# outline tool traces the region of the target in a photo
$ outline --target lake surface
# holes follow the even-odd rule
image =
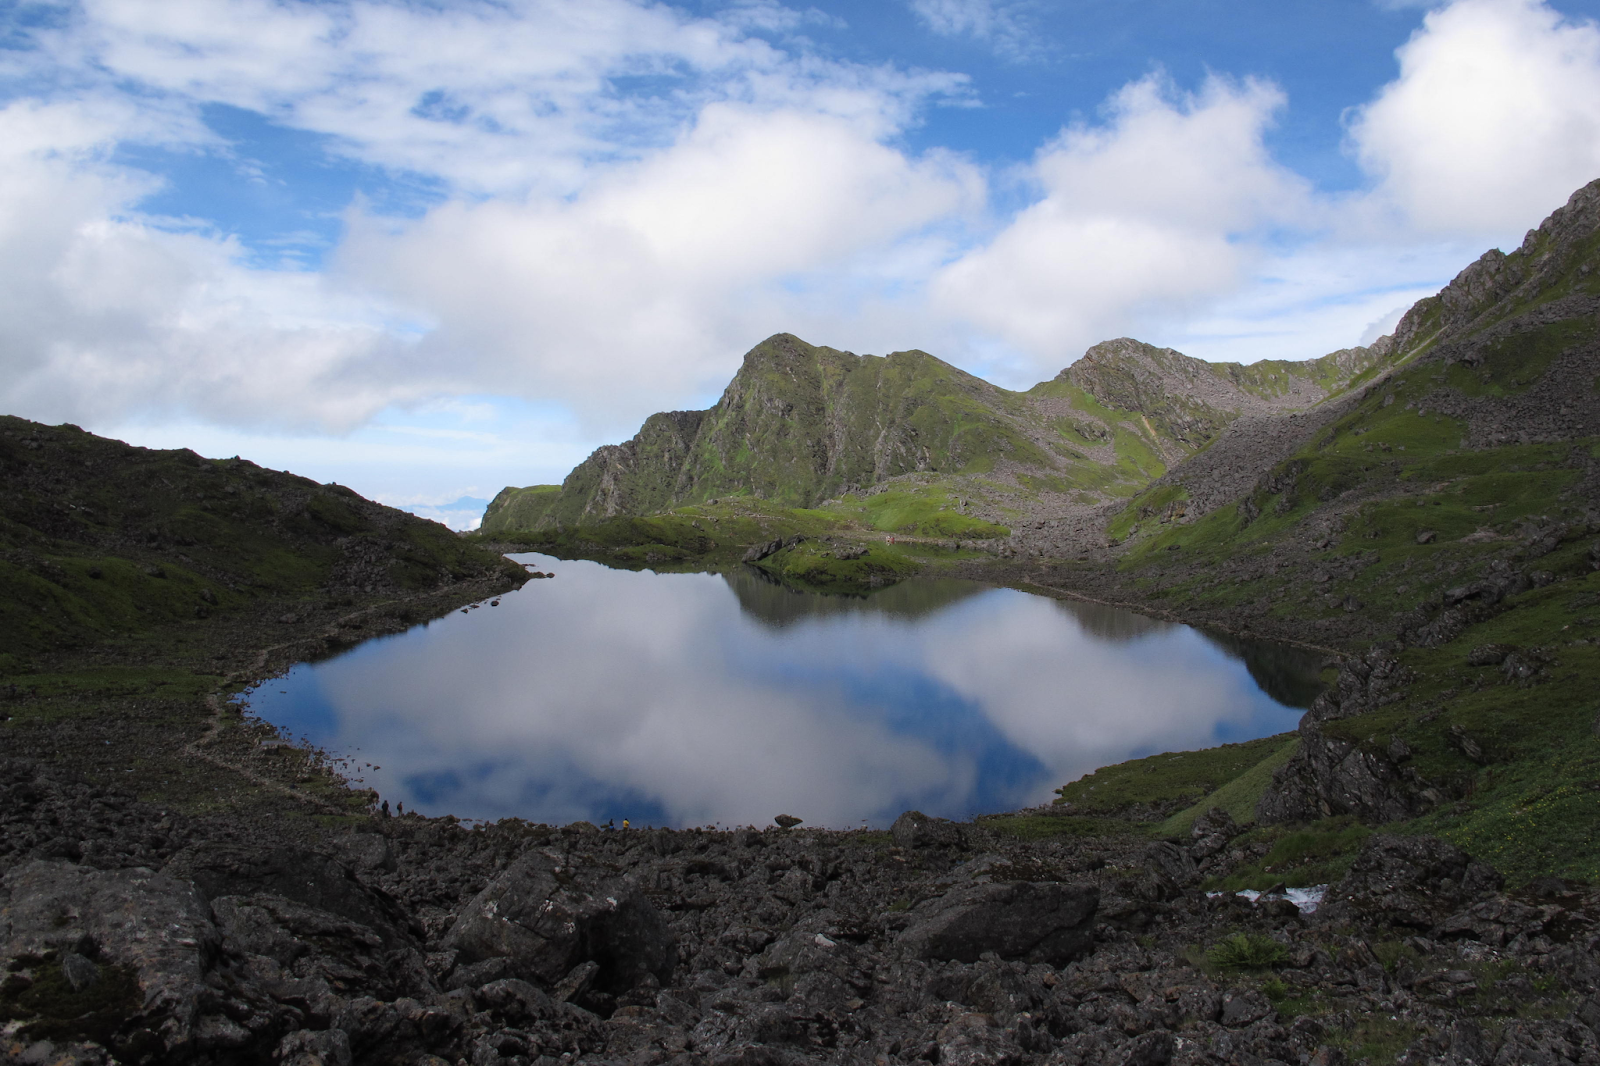
[[[1276,645],[1217,641],[1195,630],[1116,609],[952,580],[913,580],[860,599],[794,592],[747,570],[727,575],[632,572],[528,553],[513,557],[556,575],[472,610],[366,644],[259,686],[248,695],[251,712],[363,768],[351,775],[409,809],[483,820],[511,816],[555,824],[628,818],[638,825],[763,825],[784,812],[821,827],[884,826],[906,808],[956,818],[1048,802],[1055,788],[1100,766],[1153,753],[1254,738],[1292,729],[1315,692],[1319,657]]]

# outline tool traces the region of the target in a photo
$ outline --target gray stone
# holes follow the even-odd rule
[[[917,958],[972,962],[991,950],[1002,957],[1061,966],[1086,951],[1091,945],[1094,920],[1099,901],[1099,889],[1091,885],[1066,885],[1054,882],[983,883],[961,888],[919,905],[912,913],[913,922],[896,940],[902,953]]]
[[[281,1039],[274,1052],[274,1061],[282,1066],[348,1066],[351,1062],[351,1050],[347,1034],[338,1028],[320,1031],[301,1030],[290,1033]]]
[[[63,974],[74,992],[80,992],[96,983],[100,976],[99,968],[91,960],[74,951],[69,951],[61,956],[60,963]]]
[[[621,879],[598,877],[593,869],[579,871],[564,867],[556,854],[534,851],[511,866],[466,906],[443,940],[443,949],[457,951],[461,962],[468,965],[499,956],[513,960],[516,976],[552,987],[583,961],[597,961],[601,968],[596,984],[608,993],[632,988],[647,972],[665,983],[676,964],[676,942],[653,906],[635,886]]]
[[[142,1013],[153,1034],[172,1056],[189,1044],[199,1011],[198,1001],[208,995],[203,976],[218,951],[219,937],[206,904],[191,885],[144,868],[102,871],[72,863],[35,860],[7,872],[1,882],[0,927],[6,957],[75,951],[86,942],[93,944],[101,962],[129,967],[136,973],[144,1002]]]
[[[897,846],[908,848],[939,847],[957,847],[965,845],[966,841],[962,826],[946,819],[928,816],[919,811],[907,811],[899,815],[891,827],[891,836]]]
[[[346,836],[335,838],[332,845],[336,858],[349,869],[358,873],[379,870],[392,873],[397,867],[388,839],[384,835],[373,833],[354,833]]]
[[[1453,845],[1432,836],[1393,836],[1378,834],[1368,839],[1344,879],[1329,889],[1317,917],[1331,922],[1358,921],[1428,930],[1450,914],[1498,890],[1504,881],[1499,874]]]

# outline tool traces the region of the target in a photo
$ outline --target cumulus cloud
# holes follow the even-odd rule
[[[614,406],[722,383],[735,353],[785,321],[783,283],[893,242],[980,200],[982,184],[969,165],[942,155],[916,160],[877,142],[871,124],[809,112],[713,105],[670,150],[610,174],[578,198],[448,203],[410,226],[358,218],[341,259],[344,270],[434,317],[441,325],[422,344],[429,353],[486,353],[493,359],[482,371],[525,389],[554,392],[578,406]]]
[[[858,351],[918,346],[1021,386],[1053,373],[1103,338],[1130,332],[1216,358],[1314,355],[1352,342],[1393,308],[1445,279],[1483,244],[1530,226],[1600,169],[1600,33],[1531,0],[1461,0],[1434,10],[1399,52],[1399,76],[1350,117],[1349,143],[1374,186],[1342,197],[1322,195],[1272,157],[1265,137],[1286,99],[1271,83],[1214,76],[1192,93],[1150,76],[1113,93],[1101,117],[1066,128],[1015,175],[1034,195],[1021,210],[990,218],[989,171],[950,152],[908,150],[905,138],[931,100],[974,100],[962,75],[825,59],[794,34],[820,16],[766,0],[734,4],[713,19],[631,0],[470,0],[444,5],[365,0],[78,0],[0,57],[0,75],[29,94],[0,110],[0,281],[1,402],[18,413],[96,422],[176,411],[225,423],[348,429],[386,408],[453,394],[499,392],[559,403],[584,414],[588,432],[620,433],[651,410],[702,401],[723,384],[747,346],[780,329]],[[425,210],[403,218],[357,201],[324,271],[260,270],[240,242],[195,223],[140,214],[158,179],[117,160],[126,144],[226,151],[200,118],[210,104],[227,104],[318,136],[325,151],[434,190]],[[914,0],[913,10],[934,32],[999,42],[1025,28],[1026,7],[990,0]]]
[[[1400,213],[1405,224],[1425,233],[1465,233],[1498,236],[1536,223],[1576,188],[1600,176],[1600,32],[1592,22],[1570,22],[1539,0],[1459,0],[1426,16],[1423,25],[1397,53],[1400,75],[1350,118],[1350,136],[1360,164],[1379,179],[1378,203]]]
[[[136,410],[155,412],[203,411],[219,420],[348,426],[369,417],[391,403],[425,396],[441,385],[427,370],[395,375],[384,372],[407,361],[403,343],[373,317],[374,304],[332,294],[317,275],[250,270],[239,265],[240,249],[233,241],[202,233],[157,227],[133,214],[130,207],[157,185],[151,177],[105,162],[111,148],[141,116],[122,109],[21,101],[0,110],[0,338],[0,403],[38,417],[105,419]]]
[[[1043,195],[1022,211],[985,246],[950,263],[932,280],[933,301],[1016,347],[1039,369],[1064,365],[1092,343],[1118,333],[1143,314],[1194,305],[1236,288],[1251,260],[1251,247],[1239,239],[1273,222],[1309,214],[1313,204],[1305,183],[1271,159],[1262,136],[1285,98],[1269,83],[1210,78],[1198,94],[1177,93],[1163,78],[1149,77],[1126,87],[1111,100],[1105,124],[1071,126],[1035,157],[1030,173]]]

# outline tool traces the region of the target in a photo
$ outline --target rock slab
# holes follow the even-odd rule
[[[930,960],[952,960],[970,963],[991,950],[1003,958],[1062,965],[1087,951],[1092,943],[1092,931],[1099,900],[1099,889],[1089,885],[1068,885],[1055,882],[982,883],[954,890],[913,910],[913,922],[896,940],[905,955]]]

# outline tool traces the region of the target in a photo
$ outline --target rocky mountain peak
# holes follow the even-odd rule
[[[1537,305],[1586,292],[1590,297],[1600,292],[1600,272],[1595,269],[1596,252],[1600,250],[1600,178],[1574,192],[1567,202],[1526,235],[1522,245],[1508,254],[1492,248],[1463,270],[1438,295],[1417,302],[1400,321],[1392,337],[1395,352],[1408,355],[1436,341],[1464,335]]]

